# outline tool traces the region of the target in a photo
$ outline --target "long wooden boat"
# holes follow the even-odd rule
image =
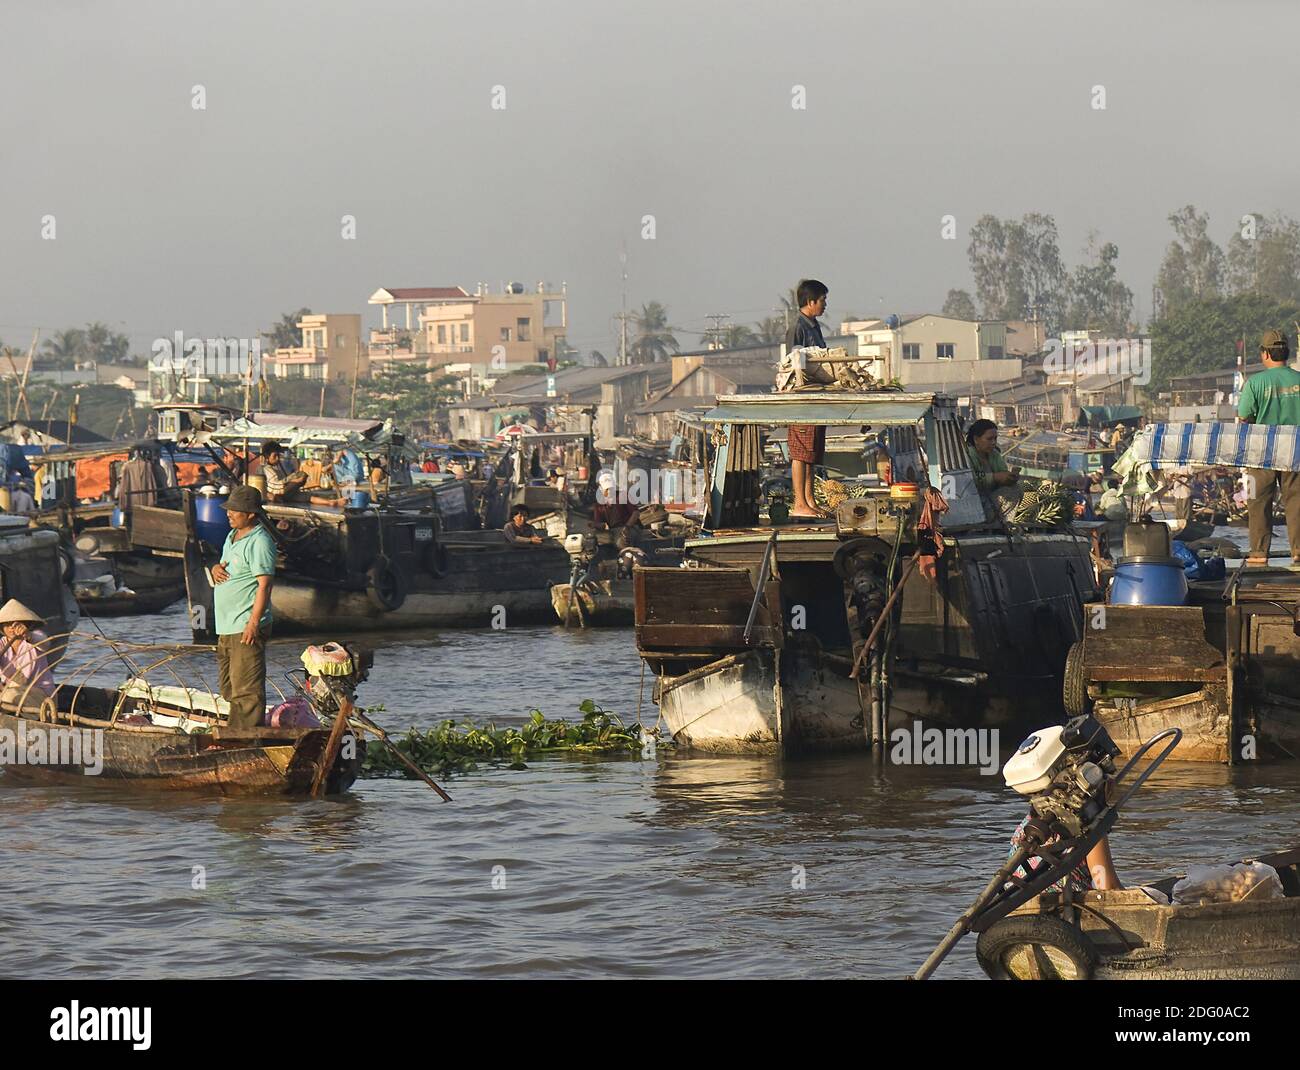
[[[884,747],[893,731],[918,719],[957,728],[996,727],[1018,732],[1042,722],[1043,709],[1057,706],[1066,653],[1081,634],[1084,605],[1100,597],[1087,534],[1074,529],[1010,531],[976,489],[951,397],[887,392],[719,397],[717,409],[701,418],[724,438],[714,457],[708,530],[686,542],[684,567],[636,570],[636,635],[639,652],[656,678],[655,699],[678,745],[718,752],[776,753]],[[884,428],[893,472],[941,488],[950,508],[942,523],[945,546],[932,579],[915,574],[906,582],[906,562],[919,549],[917,499],[892,498],[888,489],[841,503],[833,520],[766,526],[760,518],[762,427],[796,424]],[[916,427],[923,421],[927,454],[923,459]],[[902,590],[889,615],[884,610],[899,582]],[[874,632],[879,640],[869,653],[863,649]]]
[[[431,627],[505,627],[553,620],[550,586],[568,576],[571,558],[559,543],[549,540],[539,546],[512,547],[500,531],[441,531],[436,515],[371,509],[359,511],[287,504],[266,507],[280,553],[271,602],[276,634],[349,633]],[[218,560],[219,549],[204,545],[196,532],[192,499],[173,519],[160,510],[149,521],[158,525],[152,539],[183,550],[190,616],[196,641],[212,641],[215,616],[205,568]]]
[[[59,686],[52,701],[41,705],[0,703],[0,754],[4,754],[4,775],[26,780],[121,785],[160,791],[200,791],[228,795],[258,793],[308,795],[324,756],[329,733],[327,728],[261,728],[234,730],[218,725],[185,705],[170,705],[156,695],[126,717],[113,715],[123,707],[121,691],[90,686],[71,687]],[[326,793],[346,792],[359,775],[366,744],[356,737],[349,746],[346,737],[326,780]],[[36,753],[40,761],[25,760]]]
[[[1088,891],[1068,902],[1057,892],[1044,893],[983,932],[976,950],[981,967],[994,979],[1221,980],[1300,980],[1300,848],[1255,858],[1277,870],[1286,898],[1254,899],[1194,906],[1161,903],[1142,889]],[[1168,900],[1179,877],[1173,875],[1149,886]]]

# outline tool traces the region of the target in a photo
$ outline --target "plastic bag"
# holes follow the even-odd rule
[[[1209,581],[1224,578],[1226,574],[1226,567],[1222,557],[1202,558],[1183,542],[1175,540],[1172,544],[1172,555],[1183,564],[1185,576],[1189,580]]]
[[[1286,896],[1277,871],[1272,867],[1258,861],[1231,865],[1190,866],[1186,876],[1175,884],[1172,891],[1173,905],[1201,905],[1216,903],[1236,902],[1249,897],[1253,899],[1280,899]]]

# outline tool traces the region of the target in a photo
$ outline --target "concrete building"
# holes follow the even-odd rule
[[[912,314],[899,317],[892,325],[888,320],[851,321],[842,325],[842,332],[856,335],[858,360],[874,360],[873,374],[886,382],[896,377],[905,387],[914,383],[945,384],[953,388],[978,389],[984,384],[1019,379],[1022,373],[1021,360],[1007,356],[1007,327],[1002,321],[973,321],[932,314]]]
[[[575,367],[549,373],[513,376],[499,382],[488,396],[478,397],[448,406],[448,421],[452,438],[471,440],[492,437],[500,428],[521,418],[540,427],[547,422],[557,430],[584,430],[593,426],[597,443],[633,433],[632,410],[668,384],[670,372],[667,364],[601,368]]]
[[[105,365],[95,366],[95,379],[97,383],[111,385],[131,391],[135,403],[141,406],[147,406],[151,403],[149,370],[146,366],[128,365]]]
[[[550,359],[562,360],[566,351],[567,313],[567,296],[565,286],[556,291],[539,282],[535,290],[527,291],[522,283],[508,283],[499,294],[490,292],[481,284],[475,294],[426,304],[418,317],[423,349],[438,363],[467,363],[489,365],[504,362],[546,363]]]
[[[370,370],[369,351],[361,345],[361,314],[315,314],[304,316],[296,325],[302,332],[302,344],[297,347],[275,349],[273,353],[262,355],[267,376],[277,378],[300,378],[336,382],[368,377]]]

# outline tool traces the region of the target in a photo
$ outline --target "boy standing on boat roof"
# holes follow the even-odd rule
[[[824,514],[814,505],[814,467],[824,460],[826,428],[799,425],[789,427],[787,445],[792,464],[792,479],[794,503],[790,513],[791,518],[821,518]],[[800,307],[800,315],[786,332],[786,351],[801,347],[826,348],[818,317],[825,312],[829,287],[815,279],[804,279],[797,286],[796,298]]]
[[[1289,346],[1281,331],[1269,330],[1261,338],[1261,357],[1265,370],[1247,379],[1242,389],[1239,404],[1240,422],[1279,426],[1300,426],[1300,373],[1288,366]],[[1272,535],[1272,512],[1275,495],[1280,491],[1285,515],[1293,565],[1300,564],[1300,472],[1247,468],[1250,489],[1249,512],[1250,549],[1246,564],[1251,565],[1267,565]]]
[[[257,489],[242,485],[235,488],[224,504],[232,529],[225,542],[220,563],[212,567],[220,690],[230,707],[229,724],[232,729],[254,728],[261,724],[265,713],[265,646],[271,624],[271,593],[276,563],[276,546],[261,522],[262,504]]]

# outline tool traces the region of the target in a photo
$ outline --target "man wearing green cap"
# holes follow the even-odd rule
[[[225,542],[220,563],[212,567],[220,691],[229,704],[229,726],[235,730],[260,726],[265,715],[265,646],[271,623],[271,592],[276,566],[276,551],[273,539],[261,523],[262,503],[257,489],[242,485],[235,488],[224,504],[232,529]]]
[[[1281,331],[1271,330],[1264,333],[1261,342],[1261,354],[1264,370],[1248,379],[1242,387],[1239,405],[1239,416],[1242,422],[1270,425],[1300,426],[1300,373],[1288,366],[1289,346]],[[1274,499],[1280,488],[1293,563],[1300,563],[1300,472],[1247,468],[1247,485],[1250,491],[1249,510],[1250,550],[1247,565],[1267,565],[1272,535],[1272,516]]]

